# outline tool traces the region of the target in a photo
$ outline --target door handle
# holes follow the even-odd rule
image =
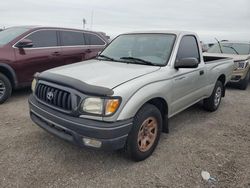
[[[91,53],[93,51],[91,49],[87,49],[86,51],[87,53]]]
[[[60,52],[54,52],[53,51],[52,56],[59,56],[60,54]]]
[[[201,75],[204,75],[204,70],[202,70],[198,73]]]
[[[175,81],[181,80],[187,78],[184,76],[178,78],[176,78]]]

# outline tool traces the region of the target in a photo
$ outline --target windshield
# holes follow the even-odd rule
[[[162,66],[167,64],[168,61],[171,54],[175,39],[175,35],[171,34],[127,34],[118,36],[99,56],[105,58],[108,60],[138,64],[142,64]]]
[[[4,45],[8,43],[14,39],[18,36],[24,33],[30,29],[24,28],[16,28],[12,27],[14,28],[9,28],[4,30],[0,32],[0,45]]]
[[[242,43],[220,43],[220,46],[217,42],[217,44],[215,44],[207,50],[207,52],[212,53],[218,53],[233,54],[242,55],[246,55],[250,54],[250,44]]]

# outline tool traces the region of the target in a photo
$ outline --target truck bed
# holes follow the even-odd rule
[[[203,56],[204,62],[206,64],[214,63],[219,61],[222,60],[226,60],[231,58],[223,57],[209,56]]]

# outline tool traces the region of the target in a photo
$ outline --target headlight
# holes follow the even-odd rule
[[[235,64],[237,69],[244,69],[248,66],[249,62],[247,61],[236,61]]]
[[[31,87],[32,92],[35,92],[36,85],[37,83],[37,79],[35,77],[32,82]]]
[[[87,98],[81,103],[81,107],[80,111],[83,113],[97,115],[101,115],[108,116],[114,114],[117,110],[120,104],[120,99],[116,98],[111,98],[105,99],[107,98],[89,97],[91,98]]]
[[[103,99],[99,98],[88,98],[86,99],[85,99],[81,105],[81,107],[82,111],[87,113],[96,114],[100,115],[103,114]]]

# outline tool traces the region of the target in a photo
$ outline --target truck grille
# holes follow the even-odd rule
[[[43,84],[39,83],[37,87],[35,93],[38,98],[42,101],[46,103],[62,109],[70,111],[71,109],[72,111],[71,95],[69,92]]]

